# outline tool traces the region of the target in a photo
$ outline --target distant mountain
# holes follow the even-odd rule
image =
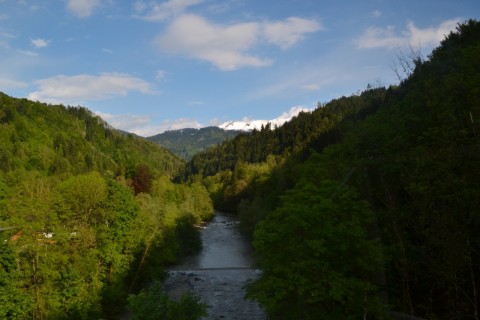
[[[228,139],[231,139],[243,131],[231,129],[227,130],[217,127],[212,126],[198,129],[190,128],[167,131],[166,132],[149,137],[146,138],[162,146],[187,160],[192,158],[198,152],[205,150],[209,147],[216,145]]]

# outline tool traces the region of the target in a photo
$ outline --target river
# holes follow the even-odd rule
[[[217,213],[212,221],[205,226],[201,233],[203,248],[200,253],[187,259],[182,263],[169,270],[169,276],[165,283],[165,288],[173,298],[177,298],[187,291],[194,292],[208,307],[208,316],[203,319],[208,320],[227,319],[234,320],[262,320],[267,318],[256,302],[244,299],[245,293],[243,287],[246,282],[254,279],[259,276],[259,271],[252,267],[252,248],[248,241],[240,234],[237,221],[234,217],[221,213]]]

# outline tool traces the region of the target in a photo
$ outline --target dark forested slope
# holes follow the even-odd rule
[[[285,124],[277,128],[271,128],[270,124],[260,130],[254,130],[250,133],[240,134],[233,139],[222,143],[218,146],[197,154],[187,163],[186,176],[200,174],[204,176],[211,176],[223,170],[233,170],[238,163],[258,163],[266,161],[268,156],[278,156],[285,157],[291,154],[302,152],[313,144],[328,144],[336,141],[337,126],[340,122],[350,119],[360,119],[372,112],[383,102],[386,90],[382,88],[369,89],[359,95],[336,99],[324,105],[320,105],[312,112],[302,112]]]
[[[275,130],[260,131],[249,136],[243,135],[194,157],[187,165],[187,171],[193,181],[202,176],[218,207],[238,212],[245,230],[252,233],[253,241],[263,273],[259,280],[250,285],[250,296],[259,300],[273,319],[311,319],[406,318],[413,316],[429,319],[475,319],[479,318],[480,228],[480,127],[480,22],[470,20],[458,26],[426,60],[416,55],[410,63],[413,72],[396,87],[369,89],[358,95],[335,100],[319,107],[310,114],[301,114],[289,123]]]

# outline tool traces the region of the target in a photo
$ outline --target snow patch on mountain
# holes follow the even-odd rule
[[[227,130],[232,130],[251,131],[255,129],[260,130],[262,126],[265,127],[269,122],[272,129],[279,127],[290,120],[301,112],[310,112],[314,109],[309,109],[302,106],[295,106],[288,111],[283,113],[278,117],[274,119],[270,120],[253,120],[246,118],[240,121],[230,121],[222,123],[217,127]]]

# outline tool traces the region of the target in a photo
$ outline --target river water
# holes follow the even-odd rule
[[[208,316],[203,319],[212,320],[223,319],[240,320],[262,320],[267,318],[256,302],[244,299],[245,293],[243,287],[247,281],[253,280],[259,276],[259,271],[252,267],[252,247],[242,236],[239,231],[238,222],[234,217],[220,213],[217,213],[213,220],[205,226],[201,233],[203,248],[201,252],[169,270],[169,276],[165,283],[165,288],[173,298],[179,298],[184,292],[189,291],[197,295],[208,307]]]

